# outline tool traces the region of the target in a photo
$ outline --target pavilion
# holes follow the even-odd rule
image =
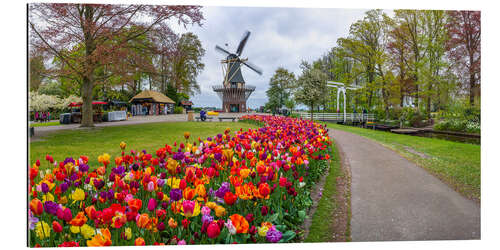
[[[162,93],[150,90],[145,90],[130,99],[129,103],[133,104],[132,105],[131,110],[132,115],[159,115],[164,114],[173,113],[175,102],[171,99],[163,94]]]

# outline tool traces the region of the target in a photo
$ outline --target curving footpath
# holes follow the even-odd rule
[[[338,130],[330,129],[329,133],[339,147],[343,161],[350,166],[351,174],[351,208],[352,212],[351,225],[351,233],[352,241],[384,241],[407,240],[453,240],[480,239],[480,206],[462,196],[423,169],[410,162],[393,151],[376,142],[354,134]]]

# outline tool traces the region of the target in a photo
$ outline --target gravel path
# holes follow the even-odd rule
[[[354,134],[342,131],[330,129],[330,136],[342,147],[345,159],[350,166],[352,175],[351,194],[351,208],[352,212],[351,225],[351,231],[352,241],[383,241],[406,240],[453,240],[480,239],[480,207],[474,202],[463,197],[423,169],[410,162],[393,151],[376,142]]]

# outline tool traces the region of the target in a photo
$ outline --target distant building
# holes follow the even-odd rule
[[[193,105],[193,103],[191,101],[187,100],[188,101],[184,100],[180,102],[180,106],[181,106],[186,110],[191,110]]]

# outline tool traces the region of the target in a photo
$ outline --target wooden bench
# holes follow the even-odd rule
[[[196,121],[200,121],[201,119],[201,117],[199,116],[197,116],[195,117]],[[211,117],[207,116],[206,119],[207,120],[208,120],[212,121],[213,119],[213,117]]]
[[[234,123],[237,118],[235,117],[219,117],[219,121],[222,122],[222,120],[232,120]]]

